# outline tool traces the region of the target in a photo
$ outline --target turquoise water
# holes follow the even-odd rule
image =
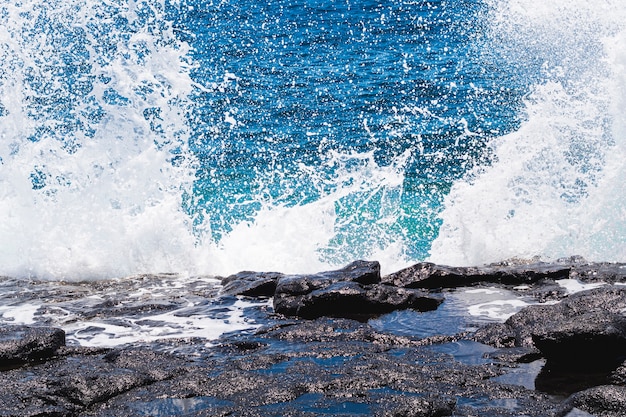
[[[552,258],[576,253],[595,260],[623,260],[626,250],[624,203],[624,48],[626,7],[617,0],[591,6],[581,1],[544,3],[536,0],[362,1],[233,1],[27,0],[0,4],[0,275],[91,280],[147,272],[177,272],[185,274],[226,274],[244,269],[304,272],[335,268],[358,258],[378,259],[385,273],[425,259],[452,264],[479,264],[516,256]]]
[[[194,96],[191,143],[200,165],[194,191],[199,200],[190,209],[208,220],[213,239],[219,240],[243,220],[253,221],[263,206],[302,206],[334,194],[335,234],[320,250],[320,258],[338,264],[370,255],[372,250],[400,240],[404,243],[403,255],[410,259],[425,259],[440,222],[436,219],[443,195],[473,164],[485,159],[487,139],[511,131],[516,124],[516,112],[523,88],[507,82],[505,71],[492,71],[485,77],[485,65],[496,66],[480,49],[481,19],[486,7],[478,2],[355,2],[281,1],[208,4],[194,4],[191,12],[176,15],[176,26],[195,35],[188,38],[197,67],[190,75],[198,84],[219,86]],[[383,178],[361,178],[366,170],[390,168],[400,179],[390,184]]]

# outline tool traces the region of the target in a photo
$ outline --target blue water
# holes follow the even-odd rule
[[[621,120],[622,49],[624,5],[614,0],[595,8],[578,1],[548,5],[532,0],[364,1],[247,1],[73,0],[68,2],[29,0],[18,3],[0,2],[0,213],[5,220],[0,228],[0,274],[75,279],[108,277],[155,271],[223,274],[242,269],[316,270],[339,266],[358,258],[379,259],[389,271],[425,259],[454,264],[481,263],[511,257],[583,255],[599,260],[624,260],[626,242],[623,209],[623,124]]]
[[[399,213],[387,227],[410,243],[405,255],[414,259],[425,258],[440,225],[436,218],[444,194],[473,164],[486,158],[485,145],[489,138],[508,132],[517,125],[516,112],[524,87],[506,83],[507,72],[494,70],[495,62],[481,53],[479,42],[483,6],[480,1],[356,2],[285,1],[251,2],[190,3],[193,10],[182,14],[177,6],[172,12],[175,27],[192,49],[191,56],[198,66],[190,76],[202,86],[228,80],[220,91],[195,92],[193,110],[191,148],[199,159],[198,177],[193,190],[200,200],[191,210],[206,210],[214,239],[218,239],[242,219],[253,219],[263,202],[288,205],[306,204],[334,191],[338,173],[331,153],[372,154],[374,163],[386,167],[408,152],[403,168],[404,180],[393,201]],[[337,211],[340,226],[324,255],[337,256],[335,246],[345,250],[342,241],[362,240],[367,228],[383,218],[380,208],[383,197],[373,189],[345,196],[345,209]],[[345,258],[368,255],[357,248]],[[346,225],[341,220],[356,217]],[[228,123],[229,114],[237,123]]]

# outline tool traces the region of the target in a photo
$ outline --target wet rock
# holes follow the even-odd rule
[[[610,385],[605,385],[592,388],[577,393],[571,396],[567,403],[570,407],[574,407],[598,417],[623,417],[626,409],[626,387]]]
[[[224,356],[216,351],[216,357],[190,363],[183,374],[123,393],[101,404],[93,405],[81,416],[118,417],[148,414],[155,416],[215,416],[230,415],[253,416],[311,416],[322,415],[355,416],[359,415],[386,416],[398,415],[428,417],[458,415],[518,416],[521,409],[527,417],[552,415],[556,406],[549,397],[523,388],[495,383],[492,378],[502,374],[502,369],[492,364],[468,365],[457,362],[447,355],[437,353],[401,337],[374,333],[367,325],[352,320],[322,318],[315,320],[297,320],[253,336],[233,335],[236,339],[225,338],[217,351],[229,354]],[[237,352],[230,347],[243,340],[262,342],[259,350]],[[483,414],[474,404],[487,404],[492,414]]]
[[[323,272],[309,275],[291,275],[280,278],[276,289],[276,293],[281,293],[297,295],[310,293],[312,291],[340,282],[352,282],[362,284],[374,284],[380,282],[380,264],[375,261],[371,262],[365,261],[356,261],[339,270]]]
[[[374,414],[381,416],[423,417],[448,416],[452,416],[456,405],[456,400],[451,398],[432,397],[402,396],[398,395],[390,398],[385,398],[378,403],[374,408]]]
[[[59,328],[22,326],[10,325],[3,325],[0,329],[0,368],[28,362],[47,360],[54,355],[60,347],[65,345],[65,332]]]
[[[414,309],[420,311],[434,310],[444,300],[441,296],[429,294],[421,290],[399,288],[380,284],[379,264],[375,262],[358,261],[341,270],[306,276],[287,276],[279,279],[274,298],[274,312],[288,316],[296,316],[310,319],[324,316],[339,317],[366,318],[400,309]]]
[[[585,282],[602,282],[613,283],[626,281],[626,264],[620,263],[588,263],[583,261],[579,261],[573,265],[572,270],[570,273],[570,278],[575,279]]]
[[[571,266],[552,263],[537,263],[520,265],[496,264],[480,267],[454,267],[438,265],[432,263],[424,262],[412,266],[382,278],[382,282],[405,288],[423,288],[427,289],[444,288],[454,288],[474,285],[480,283],[486,283],[510,285],[520,285],[534,283],[542,279],[561,279],[569,277]]]
[[[611,384],[617,385],[626,386],[626,361],[625,361],[611,373],[609,380]]]
[[[0,384],[3,388],[0,392],[0,416],[71,416],[85,410],[92,405],[105,402],[114,397],[133,389],[150,385],[158,381],[166,380],[183,371],[184,361],[172,356],[148,351],[131,350],[127,351],[109,351],[82,349],[70,349],[55,360],[27,368],[18,368],[0,373]]]
[[[552,367],[577,368],[585,367],[590,368],[615,368],[623,359],[626,354],[626,318],[620,315],[608,313],[582,314],[579,320],[573,320],[556,329],[547,329],[532,335],[534,345],[540,350],[543,356],[547,358]]]
[[[418,311],[434,310],[444,299],[439,296],[433,296],[421,291],[391,287],[382,285],[375,285],[365,286],[352,282],[339,282],[303,295],[294,295],[278,292],[274,299],[274,308],[276,312],[288,316],[296,316],[310,319],[325,316],[336,317],[367,318],[397,310],[408,309],[414,309]]]
[[[621,344],[626,306],[626,287],[608,287],[568,296],[553,279],[566,276],[584,281],[610,282],[623,279],[616,264],[587,264],[578,258],[560,261],[553,265],[510,263],[474,268],[452,268],[426,264],[381,279],[378,263],[358,261],[338,271],[290,276],[274,273],[242,273],[223,279],[219,309],[235,301],[234,295],[270,297],[298,317],[288,319],[259,308],[254,318],[265,327],[225,335],[213,345],[200,337],[142,343],[123,349],[86,349],[59,345],[32,357],[22,345],[12,350],[25,366],[13,365],[0,372],[0,416],[118,417],[143,415],[162,416],[311,416],[324,415],[421,416],[546,416],[619,415],[624,408],[624,358]],[[465,342],[466,333],[430,335],[424,338],[398,334],[355,320],[327,316],[363,318],[404,307],[423,311],[436,308],[442,300],[438,287],[462,285],[514,285],[522,296],[545,300],[565,299],[558,305],[539,305],[526,308],[503,323],[481,327],[472,338],[502,348],[485,355],[485,346],[470,342],[471,349],[460,354],[450,346]],[[187,289],[194,297],[178,290],[157,300],[125,299],[128,290],[119,291],[111,282],[105,296],[89,304],[71,302],[73,297],[82,297],[82,283],[74,295],[54,294],[62,306],[84,316],[92,311],[110,316],[134,317],[135,311],[167,311],[178,305],[176,317],[188,317],[206,313],[206,297],[213,297],[216,286],[208,280],[199,279]],[[505,377],[529,372],[522,363],[533,362],[531,381],[539,371],[539,357],[548,357],[548,363],[531,384],[513,385],[517,379]],[[160,288],[169,277],[145,278],[137,287],[151,283]],[[591,372],[576,363],[590,361],[599,371],[596,379],[588,378]],[[12,336],[0,334],[0,352],[8,351]],[[415,313],[419,320],[430,320],[429,313]],[[575,393],[567,400],[560,400],[547,393],[565,396]],[[151,321],[149,316],[134,322],[139,326]],[[414,280],[420,270],[424,271],[422,280]],[[598,345],[609,348],[597,354]],[[604,364],[595,358],[612,358]],[[43,292],[50,284],[40,283]],[[527,266],[532,272],[519,272]],[[16,283],[15,292],[23,291]]]
[[[595,369],[599,368],[614,369],[623,361],[626,354],[626,318],[623,313],[626,309],[626,288],[622,287],[607,286],[574,294],[558,304],[529,306],[511,317],[505,323],[490,325],[478,330],[474,336],[475,340],[498,347],[527,346],[536,346],[547,360],[550,367],[559,368],[579,369],[585,367]]]
[[[507,323],[494,323],[482,327],[477,330],[472,337],[472,340],[491,346],[498,348],[529,347],[529,344],[523,344],[519,338],[515,328]]]
[[[54,360],[0,373],[0,416],[66,416],[117,417],[147,415],[158,417],[171,416],[270,416],[361,415],[384,416],[397,415],[427,417],[459,415],[519,416],[521,411],[527,416],[553,415],[557,405],[549,396],[521,387],[497,383],[494,378],[506,372],[505,368],[490,361],[473,364],[456,362],[451,356],[434,351],[424,340],[377,331],[365,323],[344,319],[321,318],[314,320],[290,320],[254,333],[228,334],[204,356],[193,355],[185,356],[154,352],[149,344],[140,348],[113,349],[64,348]],[[184,340],[186,344],[206,347],[205,340]]]
[[[253,297],[272,297],[276,289],[278,279],[284,276],[284,274],[271,272],[267,273],[263,273],[244,271],[222,279],[223,290],[220,292],[224,295],[237,295]]]

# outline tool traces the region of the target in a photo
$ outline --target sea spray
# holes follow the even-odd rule
[[[324,177],[315,185],[324,189],[320,191],[321,197],[315,201],[297,205],[265,201],[253,220],[240,223],[218,243],[209,248],[210,259],[217,261],[210,266],[212,270],[222,274],[241,269],[294,273],[313,272],[345,265],[358,258],[378,259],[389,272],[406,265],[407,259],[404,253],[407,243],[394,225],[403,215],[401,208],[405,164],[409,156],[408,152],[390,166],[382,167],[377,164],[372,153],[360,154],[347,154],[332,152],[325,164],[335,167],[332,178]],[[317,175],[309,172],[309,180],[313,182]],[[311,168],[301,167],[304,174]]]
[[[626,215],[624,201],[624,145],[626,133],[624,129],[624,44],[626,7],[619,1],[591,3],[581,1],[548,3],[530,0],[492,2],[492,42],[488,43],[505,67],[513,68],[517,77],[529,76],[534,83],[526,99],[523,121],[518,131],[491,141],[494,163],[474,170],[464,180],[457,182],[444,202],[443,225],[432,247],[431,261],[453,264],[480,264],[509,258],[541,256],[547,259],[576,254],[595,260],[618,261],[626,258]]]
[[[65,279],[93,279],[149,272],[224,275],[246,269],[303,272],[335,268],[358,258],[378,259],[385,273],[426,258],[438,233],[431,257],[449,263],[469,252],[450,229],[474,235],[478,246],[486,223],[505,217],[516,218],[515,232],[529,242],[537,239],[525,222],[525,206],[536,207],[537,198],[523,198],[542,177],[551,177],[558,187],[539,186],[547,198],[545,223],[563,228],[549,218],[591,199],[608,182],[619,182],[620,168],[616,137],[617,123],[599,115],[614,112],[618,99],[607,99],[605,92],[619,90],[599,81],[585,88],[586,73],[596,72],[620,85],[605,58],[620,62],[618,51],[612,59],[593,29],[606,19],[589,6],[553,8],[522,2],[407,2],[396,0],[383,4],[296,2],[112,1],[28,2],[0,6],[0,159],[0,274]],[[506,166],[507,142],[520,145],[512,161],[523,166],[501,185],[515,184],[506,209],[488,210],[453,222],[454,200],[465,214],[473,195],[484,205],[493,188],[487,180],[484,193],[460,192],[470,182],[480,188],[481,172]],[[527,137],[545,131],[541,116],[549,100],[556,122],[542,153],[504,135],[516,129]],[[594,136],[594,142],[557,140],[568,128],[572,137]],[[604,32],[607,38],[619,33],[621,22],[615,17]],[[439,234],[441,203],[455,183],[442,217],[445,225]],[[564,113],[561,104],[575,97],[580,107]],[[525,116],[518,113],[521,96],[528,92]],[[577,13],[595,18],[579,27]],[[459,225],[463,222],[475,223],[477,232]],[[564,152],[569,168],[558,168]],[[600,51],[591,59],[585,59],[587,51]],[[524,160],[536,162],[531,169],[524,168]],[[519,13],[537,13],[519,20]],[[460,181],[469,170],[471,181]],[[611,205],[622,207],[616,196]]]
[[[88,279],[119,276],[148,271],[186,271],[193,263],[188,260],[194,256],[195,243],[188,216],[181,211],[182,198],[193,179],[193,159],[186,150],[186,106],[192,83],[188,75],[185,44],[176,39],[172,29],[162,17],[164,4],[160,2],[106,1],[47,1],[29,0],[17,3],[3,2],[0,6],[0,219],[0,274],[62,279]]]

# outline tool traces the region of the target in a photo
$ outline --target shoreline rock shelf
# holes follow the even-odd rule
[[[458,268],[422,263],[383,277],[378,262],[358,261],[336,271],[302,275],[287,275],[276,272],[244,272],[222,279],[221,296],[273,299],[274,312],[261,306],[256,314],[264,317],[264,326],[256,330],[225,334],[211,347],[202,339],[172,339],[115,348],[91,348],[65,345],[65,332],[55,327],[0,324],[0,416],[273,416],[355,415],[406,416],[622,416],[626,406],[626,285],[626,264],[589,263],[577,257],[549,263],[510,262],[479,267]],[[537,301],[502,322],[483,324],[473,331],[420,337],[396,334],[370,325],[368,320],[386,313],[407,310],[426,316],[440,308],[445,299],[461,287],[502,288]],[[531,387],[511,382],[511,377],[531,364],[540,365]],[[566,279],[598,284],[598,287],[571,294],[556,281]],[[454,349],[469,349],[470,354],[454,355]],[[163,310],[176,301],[159,306]],[[148,299],[145,306],[156,304]]]

